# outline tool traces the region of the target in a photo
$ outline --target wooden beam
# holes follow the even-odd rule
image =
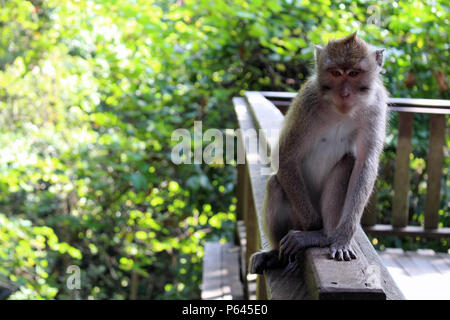
[[[396,98],[390,97],[392,98],[388,98],[388,104],[394,106],[403,106],[420,107],[443,108],[450,108],[450,100],[438,99],[428,99],[406,98]],[[297,94],[297,92],[286,92],[264,91],[259,91],[263,96],[270,99],[293,99]]]
[[[439,220],[439,215],[441,187],[441,181],[444,155],[443,150],[445,142],[445,115],[430,115],[430,136],[427,163],[427,192],[425,208],[425,216],[424,223],[425,229],[434,229],[438,228]]]
[[[396,228],[391,225],[378,224],[373,226],[363,226],[365,232],[374,236],[387,236],[410,237],[433,238],[450,238],[450,228],[429,229],[425,229],[419,226],[408,226],[400,228]]]
[[[266,141],[270,151],[271,150],[274,149],[279,137],[279,131],[281,130],[282,124],[284,117],[280,111],[267,99],[259,92],[251,91],[246,91],[245,96],[249,105],[251,106],[250,111],[255,122],[257,128],[261,130],[262,136],[263,141]]]
[[[329,248],[312,248],[306,251],[306,267],[308,272],[304,273],[312,279],[308,279],[308,294],[311,299],[327,300],[331,299],[335,300],[337,299],[346,300],[350,299],[367,300],[386,300],[386,295],[381,285],[381,274],[376,274],[372,280],[371,267],[358,245],[354,245],[358,259],[350,261],[337,262],[333,260],[329,259]],[[380,271],[378,267],[374,272]]]
[[[434,114],[439,114],[441,115],[450,114],[450,109],[440,108],[417,107],[402,106],[389,106],[388,109],[391,112],[402,112],[413,113]]]
[[[410,174],[409,157],[411,149],[411,143],[413,127],[413,119],[414,115],[411,113],[403,113],[399,115],[399,130],[395,164],[394,187],[393,212],[392,213],[392,225],[395,227],[405,227],[408,223],[409,215],[408,217],[410,183],[409,176]]]
[[[428,114],[450,114],[450,100],[430,99],[421,99],[399,98],[388,98],[388,111],[393,112],[421,113]],[[292,99],[298,94],[294,92],[283,92],[263,91],[258,93],[260,93],[278,107],[280,107],[281,112],[285,113],[290,104]]]
[[[244,296],[244,292],[239,273],[239,247],[233,245],[229,243],[222,244],[219,242],[205,242],[205,252],[203,262],[202,287],[201,296],[202,300],[241,300]]]
[[[406,98],[389,98],[388,100],[390,105],[394,105],[398,106],[402,105],[406,106],[425,107],[447,108],[450,108],[450,100],[436,99],[428,99]]]

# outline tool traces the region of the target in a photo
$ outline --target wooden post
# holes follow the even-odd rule
[[[399,113],[399,130],[395,166],[394,189],[394,193],[392,220],[392,225],[395,227],[405,227],[408,223],[408,217],[409,198],[408,194],[410,189],[410,183],[409,172],[410,168],[409,164],[410,160],[409,157],[411,149],[411,143],[413,127],[413,121],[414,113]]]
[[[247,269],[249,261],[250,256],[258,250],[257,245],[257,238],[258,234],[257,227],[258,229],[253,196],[252,192],[248,174],[248,162],[246,165],[246,169],[245,198],[245,221],[247,233],[247,238],[246,255],[245,264]]]
[[[441,181],[444,154],[443,153],[443,148],[445,141],[445,115],[431,115],[430,117],[430,136],[427,163],[427,173],[428,177],[427,182],[427,191],[425,209],[425,221],[424,225],[425,229],[438,229],[439,217],[441,183]]]
[[[245,207],[244,202],[245,204],[244,197],[246,177],[247,171],[246,173],[246,168],[245,164],[238,164],[237,167],[237,178],[236,195],[237,201],[236,220],[244,220],[245,214],[245,210],[244,212]]]

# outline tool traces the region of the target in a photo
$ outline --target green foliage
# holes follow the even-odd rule
[[[385,69],[386,84],[394,97],[448,98],[445,79],[449,72],[448,32],[448,7],[444,1],[402,1],[378,4],[374,1],[294,1],[282,0],[260,1],[205,1],[33,0],[2,1],[0,15],[0,153],[0,235],[0,275],[20,288],[11,298],[66,298],[119,299],[132,297],[158,299],[177,298],[198,298],[204,240],[232,239],[236,206],[233,194],[236,181],[235,167],[231,165],[174,165],[170,159],[171,149],[177,142],[171,140],[172,131],[180,127],[192,130],[194,121],[201,120],[204,128],[233,128],[235,124],[230,98],[247,90],[297,90],[310,72],[313,58],[312,45],[359,30],[359,35],[376,46],[388,48]],[[416,224],[422,220],[428,123],[426,116],[417,118],[413,143],[411,211]],[[379,187],[381,212],[388,218],[390,210],[395,128],[391,130]],[[75,293],[65,287],[66,267],[77,264],[82,270],[81,289]],[[448,188],[445,184],[440,223],[448,226]],[[381,19],[379,26],[366,23],[378,11]],[[392,118],[392,129],[398,120]],[[447,245],[439,242],[437,248]],[[445,169],[450,160],[446,157]]]
[[[13,281],[13,287],[17,287],[15,292],[12,297],[18,299],[51,299],[55,297],[58,292],[57,286],[61,285],[58,279],[52,271],[52,268],[58,256],[64,255],[69,256],[75,260],[80,260],[82,257],[79,250],[63,242],[59,242],[58,238],[51,228],[43,226],[33,226],[31,221],[14,218],[7,218],[4,214],[0,214],[0,240],[2,244],[0,248],[0,259],[3,263],[0,266],[0,281],[4,278],[3,282]]]

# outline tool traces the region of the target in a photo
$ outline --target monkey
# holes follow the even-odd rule
[[[290,265],[296,253],[310,247],[329,247],[329,258],[341,261],[350,261],[357,258],[353,238],[377,178],[379,160],[385,140],[388,93],[383,84],[380,73],[383,65],[384,49],[374,49],[355,33],[342,38],[329,41],[325,47],[315,46],[315,65],[314,72],[302,87],[292,102],[284,119],[278,142],[278,170],[268,179],[263,206],[263,231],[269,237],[270,250],[253,253],[249,263],[249,272],[262,274],[264,270]]]

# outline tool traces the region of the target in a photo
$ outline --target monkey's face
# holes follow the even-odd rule
[[[370,85],[373,80],[369,69],[365,67],[363,63],[359,63],[353,66],[348,67],[333,65],[325,69],[321,79],[321,92],[322,90],[324,100],[330,105],[334,106],[338,112],[345,114],[350,113],[354,108],[367,102],[370,94]]]
[[[316,46],[316,58],[318,77],[322,100],[326,105],[331,106],[340,113],[347,114],[359,106],[367,105],[372,95],[372,88],[382,65],[382,60],[383,50],[378,50],[374,51],[361,39],[355,33],[342,39],[334,40],[330,41],[324,49]]]

